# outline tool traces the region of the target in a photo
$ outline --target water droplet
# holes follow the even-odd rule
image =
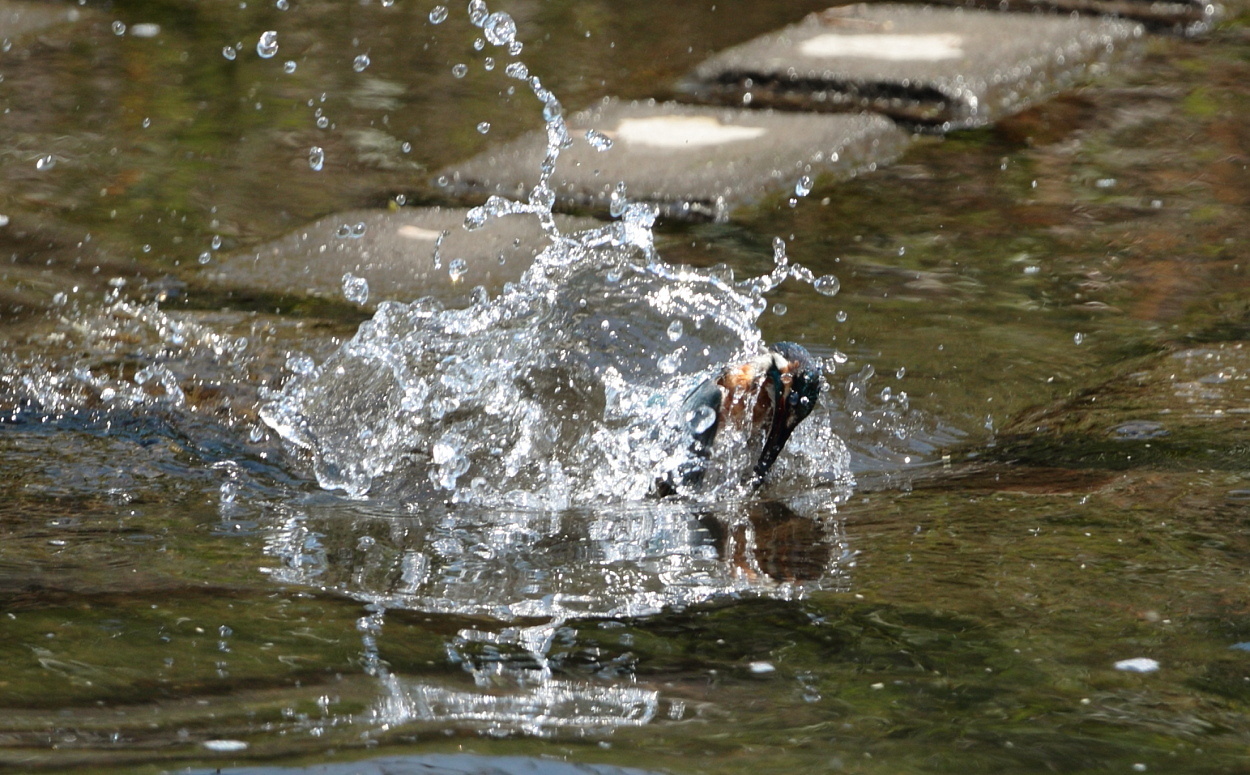
[[[342,280],[342,285],[344,297],[349,301],[356,304],[362,305],[367,302],[369,294],[369,289],[367,280],[362,277],[358,277],[349,272],[343,275]]]
[[[1081,345],[1085,338],[1085,334],[1079,332],[1074,335],[1073,340],[1076,345]]]
[[[362,72],[369,67],[371,60],[367,53],[361,53],[354,58],[353,65],[353,70],[356,72]]]
[[[485,70],[489,71],[493,71],[496,65],[495,59],[489,56],[484,58],[483,65]]]
[[[350,230],[350,238],[357,239],[363,237],[367,230],[367,224],[364,222],[357,222]]]
[[[483,38],[479,37],[475,38],[472,45],[475,50],[480,51],[485,48],[486,42]]]
[[[489,15],[485,21],[483,27],[484,34],[488,41],[495,45],[506,45],[514,41],[517,31],[516,24],[509,14],[502,12],[497,12]]]
[[[36,169],[42,171],[52,169],[56,164],[56,160],[54,156],[50,155],[45,155],[40,157],[36,161]]]
[[[480,27],[484,24],[489,14],[487,6],[484,0],[470,0],[468,7],[468,13],[470,22],[474,25]]]
[[[452,75],[457,78],[463,78],[467,75],[468,69],[467,64],[459,63],[452,67]]]
[[[529,76],[529,72],[527,66],[521,62],[511,62],[505,68],[505,74],[513,78],[520,80],[526,80]]]
[[[0,214],[0,228],[7,226],[10,222],[10,217],[5,214]]]
[[[229,60],[234,60],[237,55],[236,49],[232,46],[227,46],[223,47],[222,52],[223,57]]]
[[[262,33],[259,38],[256,47],[257,54],[262,58],[267,59],[271,58],[277,54],[279,46],[277,39],[277,31],[270,30]]]
[[[777,302],[772,305],[772,311],[775,315],[780,316],[786,315],[788,311],[788,307],[783,303]]]
[[[151,120],[149,117],[145,117],[142,121],[141,124],[144,129],[151,127]]]
[[[454,258],[448,264],[448,274],[453,282],[458,282],[467,272],[467,263],[465,259],[461,258]]]
[[[896,379],[902,379],[906,374],[906,367],[900,366],[896,371],[895,375]]]
[[[491,123],[483,121],[477,124],[476,129],[481,134],[487,134],[491,128]]]
[[[523,43],[518,40],[513,40],[508,47],[508,51],[511,56],[519,56],[523,49]]]
[[[700,406],[688,413],[686,419],[687,425],[693,433],[698,434],[708,430],[716,421],[716,413],[711,407],[705,406]]]
[[[670,340],[676,342],[683,336],[684,332],[683,323],[679,320],[674,320],[667,328],[667,335]]]
[[[429,19],[432,24],[440,24],[448,18],[448,10],[446,6],[440,5],[435,5],[429,13]]]
[[[208,264],[211,260],[211,253],[208,251],[203,251],[198,257],[198,261],[201,265]]]
[[[675,373],[680,367],[684,357],[685,348],[679,348],[679,349],[659,359],[657,363],[657,367],[660,373],[667,375]]]
[[[316,116],[315,122],[318,128],[324,129],[329,126],[329,118],[323,115]]]
[[[292,60],[287,60],[284,64],[283,68],[285,73],[290,74],[295,72],[297,68],[297,63]]]
[[[820,294],[831,297],[837,295],[840,290],[840,281],[835,275],[825,275],[816,279],[813,283],[813,288]]]
[[[845,322],[849,318],[845,310],[839,310],[835,315],[835,320],[840,323]]]
[[[845,364],[849,358],[844,352],[835,349],[832,354],[832,359],[837,365]]]
[[[544,121],[550,124],[563,116],[563,108],[559,101],[553,95],[544,102],[543,115]]]
[[[610,196],[609,205],[609,211],[611,216],[615,218],[620,218],[626,210],[628,203],[626,196],[626,187],[624,182],[618,182]]]
[[[314,171],[320,171],[323,167],[325,159],[325,155],[323,149],[318,146],[312,146],[309,150],[308,160],[310,168]]]
[[[401,143],[401,152],[406,154],[411,152],[412,148],[411,142],[405,141]]]
[[[119,20],[112,22],[111,28],[114,34],[120,36],[125,34],[126,30],[126,25]]]
[[[210,242],[210,245],[213,250],[217,250],[221,248],[222,244],[222,239],[220,235],[213,235]]]
[[[275,4],[278,10],[284,11],[289,9],[289,0],[276,0]]]
[[[338,226],[335,233],[335,237],[339,239],[348,239],[351,235],[351,226],[345,223]]]
[[[804,175],[799,178],[795,185],[794,192],[797,197],[806,197],[811,191],[813,187],[813,181],[811,177]]]
[[[609,150],[613,144],[612,139],[605,134],[593,129],[589,129],[585,134],[586,139],[592,147],[601,152]]]

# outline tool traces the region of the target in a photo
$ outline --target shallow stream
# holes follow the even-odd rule
[[[544,124],[537,87],[504,72],[517,59],[565,106],[579,109],[603,96],[656,97],[708,54],[791,22],[824,3],[499,2],[519,27],[520,54],[482,36],[459,5],[437,24],[432,1],[116,2],[67,5],[76,18],[7,39],[0,50],[0,680],[0,768],[105,772],[275,766],[465,753],[675,772],[1243,772],[1250,763],[1250,347],[1250,19],[1239,5],[1205,37],[1149,36],[1136,60],[988,129],[920,137],[898,162],[848,182],[821,181],[793,204],[787,191],[714,224],[655,223],[628,206],[590,232],[555,227],[540,196],[528,205],[552,238],[535,271],[461,309],[408,298],[369,309],[357,284],[340,300],[215,284],[211,272],[221,261],[334,212],[435,203],[433,171]],[[680,500],[647,497],[672,462],[671,403],[721,365],[782,339],[801,343],[823,362],[827,388],[766,487],[753,492],[730,473]],[[836,275],[837,295],[817,292],[810,279]]]

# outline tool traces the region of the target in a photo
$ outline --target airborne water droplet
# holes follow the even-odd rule
[[[119,21],[114,21],[112,24],[112,30],[114,34],[120,36],[125,34],[126,30],[126,26],[123,22]]]
[[[470,0],[468,7],[468,13],[470,22],[474,25],[480,27],[484,24],[489,12],[486,4],[484,0]]]
[[[54,156],[50,155],[40,156],[36,161],[36,169],[42,171],[52,169],[56,164],[56,160]]]
[[[836,295],[840,290],[840,282],[836,276],[832,275],[825,275],[816,279],[813,283],[813,288],[820,294],[831,297]]]
[[[689,413],[686,418],[688,426],[693,433],[698,434],[710,429],[716,420],[716,413],[711,407],[705,406],[700,406]]]
[[[429,21],[435,25],[440,24],[448,18],[448,10],[446,6],[440,5],[435,5],[429,13]]]
[[[497,12],[489,15],[485,21],[483,27],[484,35],[489,42],[495,45],[501,45],[510,44],[515,38],[517,31],[516,24],[509,14],[502,12]]]
[[[684,330],[683,324],[680,320],[676,320],[671,322],[667,329],[667,337],[672,341],[676,342],[683,336]]]
[[[484,121],[477,124],[476,128],[479,133],[483,134],[487,134],[491,128],[491,123]]]
[[[367,280],[362,277],[358,277],[349,272],[343,275],[342,280],[343,293],[346,299],[353,303],[362,305],[367,302],[369,294],[369,289]]]
[[[526,80],[529,76],[529,72],[527,66],[521,62],[511,62],[505,68],[505,74],[513,78],[520,80]]]
[[[228,60],[233,60],[237,57],[237,53],[234,47],[228,45],[222,48],[222,56]]]
[[[267,59],[272,58],[278,52],[277,31],[270,30],[262,33],[256,45],[257,54],[262,58]]]
[[[319,171],[323,168],[325,157],[323,149],[318,146],[314,146],[309,149],[309,154],[308,158],[310,168],[315,171]]]
[[[452,67],[452,75],[457,78],[463,78],[467,75],[468,69],[466,64],[459,63]]]
[[[804,175],[799,178],[795,185],[794,190],[795,195],[799,197],[805,197],[810,193],[813,187],[813,181],[810,176]]]
[[[294,60],[289,60],[284,63],[284,72],[288,74],[294,73],[297,68],[297,64]]]
[[[371,62],[370,58],[367,53],[363,53],[356,56],[353,62],[353,70],[356,72],[362,72],[367,68],[368,68]]]
[[[593,129],[589,129],[585,134],[586,139],[592,147],[601,152],[609,150],[613,144],[612,139],[605,134]]]
[[[448,272],[450,277],[453,282],[457,282],[467,273],[467,263],[465,259],[461,258],[454,258],[448,264]]]

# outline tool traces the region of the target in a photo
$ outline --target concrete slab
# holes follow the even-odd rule
[[[1224,5],[1206,0],[934,0],[935,4],[959,7],[1006,11],[1038,11],[1114,17],[1139,22],[1152,31],[1177,33],[1189,35],[1204,33],[1228,14]]]
[[[626,182],[629,198],[657,203],[666,216],[698,220],[727,218],[729,211],[773,191],[792,190],[801,178],[821,175],[846,178],[895,159],[911,139],[891,122],[877,115],[809,115],[708,108],[650,101],[627,103],[607,98],[595,108],[569,116],[568,122],[574,145],[561,153],[552,185],[559,202],[606,210],[618,182]],[[545,135],[536,132],[442,172],[434,182],[452,196],[479,197],[492,193],[522,199],[536,182],[545,150]],[[611,147],[601,151],[585,135],[591,128],[612,141]]]
[[[1101,72],[1112,57],[1123,52],[1143,33],[1140,25],[1116,20],[998,13],[985,11],[894,5],[851,5],[809,15],[799,23],[722,52],[700,65],[679,87],[692,98],[703,102],[820,111],[873,110],[915,126],[945,130],[983,125],[1052,95],[1080,78]]]
[[[474,232],[463,229],[467,209],[434,207],[352,211],[328,216],[259,247],[214,258],[203,271],[205,280],[244,291],[345,299],[345,273],[367,282],[367,298],[357,302],[369,309],[384,300],[409,301],[430,295],[451,306],[466,303],[476,285],[495,291],[521,275],[548,241],[533,216],[514,215],[493,219]],[[557,226],[567,232],[601,225],[592,219],[557,217]],[[445,231],[438,264],[434,259],[435,244]],[[361,287],[357,283],[352,294],[359,301]]]

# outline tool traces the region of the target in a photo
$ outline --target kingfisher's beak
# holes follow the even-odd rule
[[[780,342],[770,348],[773,362],[768,369],[760,399],[771,398],[771,416],[761,454],[753,469],[754,483],[758,485],[768,473],[795,429],[814,409],[820,390],[821,368],[804,347],[790,342]]]

